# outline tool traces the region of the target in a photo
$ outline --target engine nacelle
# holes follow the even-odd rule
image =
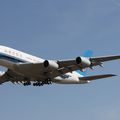
[[[44,68],[51,71],[55,70],[59,68],[59,66],[55,61],[49,60],[45,60],[44,63]]]
[[[91,66],[91,62],[88,58],[84,57],[78,57],[76,58],[76,62],[79,66],[79,64],[83,66],[84,67],[90,67]]]
[[[6,73],[4,71],[0,71],[0,77],[1,77]]]

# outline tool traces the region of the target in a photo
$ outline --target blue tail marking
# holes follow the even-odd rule
[[[93,51],[92,50],[89,50],[85,51],[86,52],[82,55],[85,57],[92,57],[93,55]]]

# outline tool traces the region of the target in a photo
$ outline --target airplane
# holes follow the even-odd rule
[[[39,86],[48,85],[53,83],[62,84],[84,84],[89,83],[94,80],[111,77],[115,76],[117,75],[111,74],[106,74],[90,76],[86,76],[83,74],[85,69],[89,68],[92,69],[96,66],[103,66],[103,62],[119,59],[120,59],[120,55],[115,55],[96,57],[84,57],[80,56],[75,58],[76,59],[60,60],[45,60],[41,58],[30,55],[20,51],[16,50],[15,49],[0,45],[0,66],[3,66],[7,68],[7,70],[3,72],[2,70],[0,73],[0,84],[2,84],[8,82],[16,83],[21,84],[25,86],[31,85],[35,86]]]

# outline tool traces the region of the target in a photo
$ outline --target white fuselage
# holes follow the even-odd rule
[[[38,68],[36,69],[34,69],[34,67],[31,69],[27,68],[22,69],[22,68],[23,67],[19,68],[19,64],[28,63],[26,64],[33,63],[31,64],[38,63],[43,63],[44,61],[44,59],[39,58],[25,53],[8,47],[2,46],[0,46],[0,65],[7,67],[9,69],[10,69],[18,74],[34,79],[41,80],[46,78],[46,77],[42,72],[42,70]],[[85,81],[80,81],[80,79],[79,78],[83,76],[81,75],[74,71],[75,72],[68,73],[61,76],[56,77],[55,79],[54,77],[52,81],[56,83],[67,84],[81,84],[79,83],[83,84],[84,82]]]

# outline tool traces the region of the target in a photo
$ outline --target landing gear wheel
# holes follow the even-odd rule
[[[46,84],[47,85],[52,84],[52,82],[50,78],[47,79],[43,81],[40,81],[33,83],[33,86],[42,86]]]

